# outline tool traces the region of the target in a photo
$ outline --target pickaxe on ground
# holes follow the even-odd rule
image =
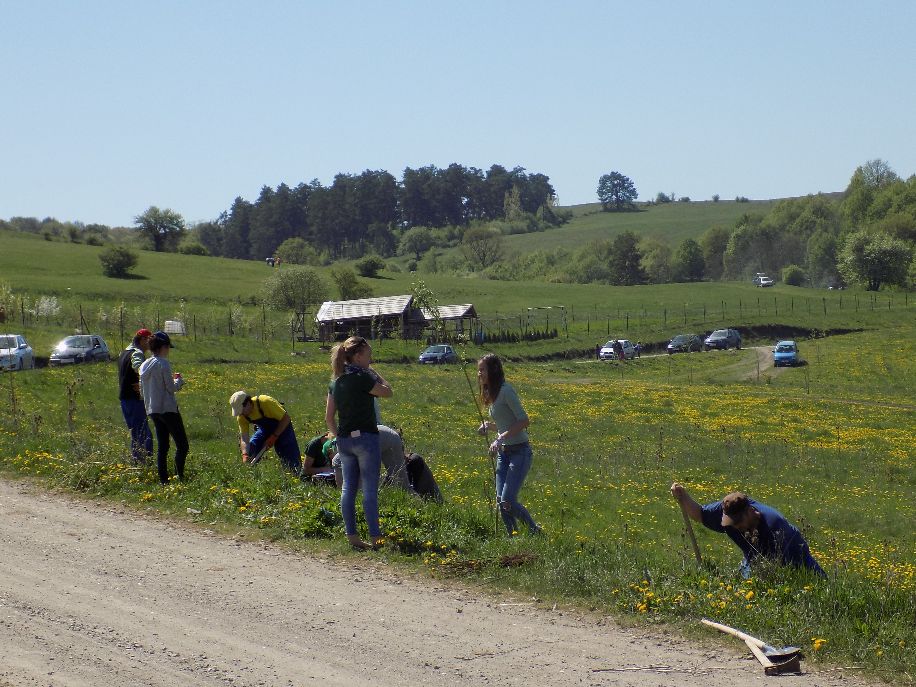
[[[701,622],[720,631],[742,639],[764,668],[765,675],[773,675],[785,673],[800,673],[801,648],[795,647],[788,647],[776,648],[769,645],[759,639],[733,628],[704,618]]]

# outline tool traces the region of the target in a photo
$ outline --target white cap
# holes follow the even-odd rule
[[[231,408],[231,413],[234,418],[242,414],[242,410],[246,399],[249,398],[248,394],[244,391],[237,391],[230,396],[229,404]]]

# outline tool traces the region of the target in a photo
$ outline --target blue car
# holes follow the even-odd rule
[[[791,340],[778,341],[773,351],[773,359],[775,367],[786,366],[796,366],[800,363],[798,348],[796,342]]]
[[[418,362],[422,364],[434,364],[455,363],[459,362],[458,356],[454,350],[450,345],[439,344],[430,346],[419,355]]]

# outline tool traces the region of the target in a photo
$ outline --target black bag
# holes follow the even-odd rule
[[[427,500],[433,500],[439,503],[443,502],[442,496],[433,474],[421,456],[415,453],[411,453],[406,458],[407,464],[406,468],[410,485],[418,495]]]

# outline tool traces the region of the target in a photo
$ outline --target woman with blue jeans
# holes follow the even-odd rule
[[[392,397],[392,388],[371,366],[371,346],[363,337],[351,337],[333,347],[331,355],[332,377],[326,404],[326,423],[332,437],[336,437],[342,471],[341,508],[347,538],[353,548],[362,549],[379,546],[383,542],[378,515],[378,488],[381,466],[381,458],[375,402],[376,397]],[[355,502],[362,479],[363,507],[372,544],[363,541],[357,533]]]
[[[488,410],[491,419],[483,422],[478,431],[482,435],[491,430],[497,430],[497,436],[490,446],[490,452],[497,455],[495,481],[497,501],[501,516],[510,536],[517,532],[517,519],[521,520],[528,528],[531,533],[539,533],[540,529],[527,510],[518,500],[518,495],[532,464],[532,454],[527,432],[530,422],[513,387],[506,381],[501,361],[495,354],[488,354],[478,361],[478,380],[481,397]]]

